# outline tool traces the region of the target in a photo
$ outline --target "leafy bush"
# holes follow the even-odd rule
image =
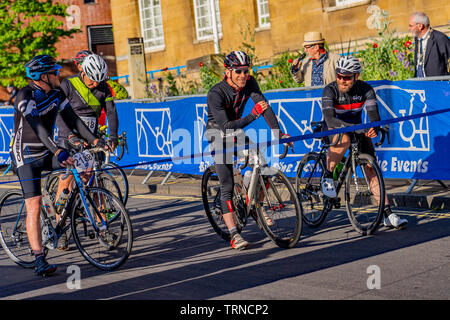
[[[366,48],[360,51],[355,55],[361,60],[363,68],[361,76],[361,80],[380,80],[384,79],[391,80],[405,80],[414,76],[414,48],[410,36],[398,37],[395,36],[395,29],[392,31],[389,30],[390,19],[389,21],[386,11],[383,16],[383,28],[378,32],[379,40],[372,43],[366,44]]]

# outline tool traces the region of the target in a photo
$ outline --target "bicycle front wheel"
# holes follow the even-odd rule
[[[89,216],[83,204],[82,198],[80,193],[77,194],[73,205],[71,215],[72,231],[76,245],[83,256],[89,263],[103,270],[113,270],[121,266],[128,258],[131,253],[133,241],[133,232],[131,222],[128,213],[123,204],[118,198],[106,190],[99,188],[86,188],[85,192],[86,202],[92,217]]]
[[[297,196],[291,183],[285,175],[277,169],[274,175],[260,175],[260,181],[256,189],[254,197],[255,200],[258,219],[268,237],[277,245],[282,248],[291,248],[295,246],[300,239],[302,228],[302,210],[298,200]]]
[[[28,269],[34,267],[35,257],[27,236],[26,227],[26,213],[25,202],[21,191],[15,190],[9,190],[0,198],[0,242],[8,257],[17,264]]]
[[[355,230],[364,235],[369,235],[374,233],[377,229],[382,219],[385,201],[385,193],[384,182],[381,171],[374,158],[367,154],[359,154],[355,162],[355,169],[350,168],[347,174],[345,184],[345,197],[347,214],[349,219]]]
[[[297,169],[296,182],[296,190],[300,204],[303,210],[302,219],[307,225],[313,228],[317,228],[324,222],[328,212],[327,207],[324,202],[324,198],[321,186],[321,178],[325,170],[324,164],[317,153],[309,153],[302,158]]]

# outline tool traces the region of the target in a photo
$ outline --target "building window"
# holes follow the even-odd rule
[[[343,6],[351,4],[355,4],[356,3],[361,2],[361,0],[335,0],[336,4],[334,5],[339,6]]]
[[[345,9],[358,6],[369,4],[373,2],[373,0],[322,0],[324,10],[329,12],[334,11]]]
[[[144,45],[146,49],[154,50],[157,49],[162,49],[165,47],[164,40],[163,24],[162,23],[161,0],[139,0],[140,20],[141,24],[141,28],[144,41]]]
[[[208,40],[213,38],[213,26],[212,17],[211,13],[210,0],[194,0],[194,10],[195,20],[196,34],[197,40]],[[218,35],[220,36],[222,35],[220,15],[219,4],[219,0],[214,0],[215,5],[217,28]]]
[[[257,0],[258,18],[258,24],[260,28],[269,27],[270,27],[270,23],[269,6],[269,0]]]
[[[84,4],[96,3],[95,2],[95,0],[84,0]]]

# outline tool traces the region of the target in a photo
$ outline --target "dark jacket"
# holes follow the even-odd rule
[[[437,76],[444,76],[450,74],[448,68],[449,61],[450,57],[450,39],[443,33],[432,29],[427,44],[424,62],[424,69],[426,77]],[[415,49],[414,62],[415,72],[414,76],[417,77],[417,54],[419,43],[417,38],[415,38]]]

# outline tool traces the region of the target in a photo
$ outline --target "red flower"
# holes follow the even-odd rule
[[[399,52],[399,50],[395,49],[394,51],[393,49],[393,54],[397,55]]]
[[[284,82],[281,80],[279,80],[279,83],[282,84]]]
[[[375,42],[372,46],[374,47],[372,48],[377,48],[378,46],[377,42],[376,44]]]
[[[405,47],[409,48],[412,44],[412,42],[410,41],[406,41],[405,43]]]
[[[166,71],[168,70],[168,67],[166,67],[161,70]]]
[[[288,59],[288,63],[292,63],[292,59]]]
[[[203,62],[200,62],[199,65],[201,67],[203,67]]]

